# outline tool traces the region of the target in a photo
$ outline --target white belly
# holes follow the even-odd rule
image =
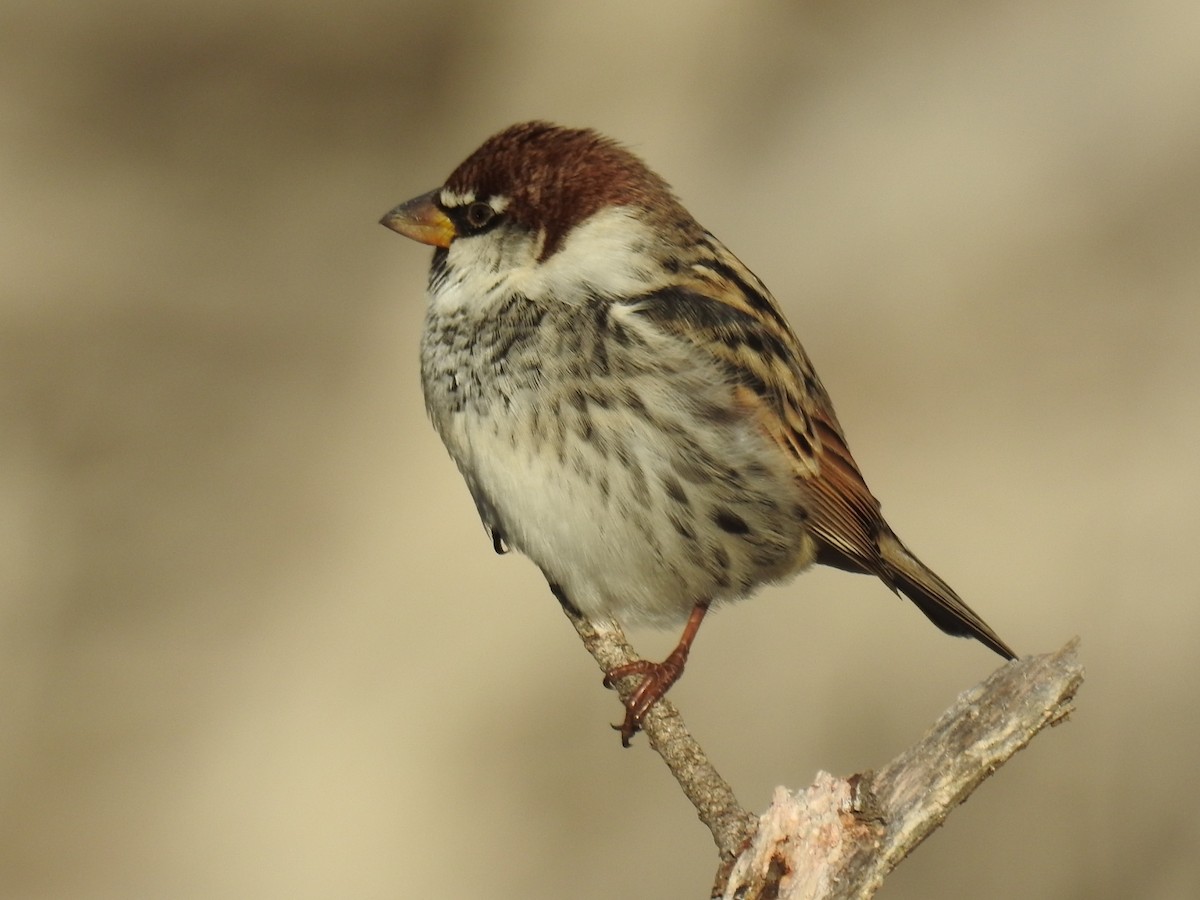
[[[484,416],[467,408],[444,423],[443,436],[471,488],[486,524],[498,528],[510,545],[530,557],[584,615],[658,624],[677,623],[701,600],[717,602],[741,596],[759,582],[781,578],[812,561],[813,545],[795,511],[799,493],[789,472],[774,472],[779,457],[750,423],[701,434],[689,442],[665,436],[660,427],[670,416],[656,423],[616,407],[588,404],[581,410],[561,398],[532,397]]]

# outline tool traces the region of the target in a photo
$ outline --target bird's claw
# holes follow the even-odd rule
[[[638,660],[612,668],[606,672],[603,682],[605,687],[615,688],[617,683],[624,678],[640,676],[641,680],[624,702],[626,713],[622,723],[611,726],[621,734],[622,746],[628,748],[633,737],[641,728],[645,716],[654,704],[659,701],[682,674],[687,652],[679,653],[677,648],[661,664],[645,660]]]

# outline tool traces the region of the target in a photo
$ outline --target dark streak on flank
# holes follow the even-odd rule
[[[608,409],[611,404],[611,400],[608,394],[599,390],[588,390],[587,397],[589,403],[601,409]]]
[[[725,532],[736,535],[747,535],[750,531],[750,527],[742,517],[727,508],[719,508],[713,512],[712,517],[715,524]]]
[[[657,424],[649,412],[640,395],[633,388],[627,387],[622,392],[621,399],[625,407],[639,416],[652,424]]]
[[[693,530],[684,520],[677,516],[671,514],[670,520],[677,533],[684,538],[690,541],[695,540],[696,536]]]
[[[674,476],[666,475],[661,478],[662,484],[668,496],[677,503],[684,506],[689,506],[689,499],[685,490],[678,480]]]

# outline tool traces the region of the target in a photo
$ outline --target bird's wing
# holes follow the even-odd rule
[[[829,398],[808,357],[767,289],[750,270],[710,235],[708,245],[712,249],[691,265],[687,280],[636,299],[637,312],[653,320],[658,327],[712,354],[738,385],[738,401],[754,410],[763,429],[789,454],[797,477],[810,497],[810,529],[821,545],[823,563],[883,576],[877,537],[883,522],[879,504],[867,486],[849,450]]]
[[[932,622],[947,633],[974,637],[1007,659],[1016,657],[1012,650],[944,581],[907,550],[884,520],[878,500],[873,496],[852,456],[829,397],[804,350],[764,284],[711,235],[707,245],[712,251],[691,264],[689,280],[638,298],[637,309],[664,330],[707,351],[719,361],[737,386],[739,403],[754,412],[761,426],[792,458],[796,476],[809,498],[809,529],[818,542],[818,562],[852,571],[873,574],[894,590],[904,592]]]

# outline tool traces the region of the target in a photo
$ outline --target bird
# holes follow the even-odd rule
[[[597,622],[684,628],[678,644],[661,663],[642,659],[606,671],[605,686],[636,675],[619,730],[626,747],[650,710],[682,674],[697,632],[709,608],[746,597],[764,584],[782,582],[816,563],[875,576],[948,634],[974,638],[1007,660],[1017,658],[1010,646],[896,536],[858,468],[827,392],[777,301],[758,277],[688,212],[666,182],[625,146],[593,130],[532,121],[513,125],[488,138],[437,187],[389,210],[380,224],[433,249],[420,351],[421,382],[428,416],[460,471],[496,552],[519,551],[538,565],[567,614]]]

